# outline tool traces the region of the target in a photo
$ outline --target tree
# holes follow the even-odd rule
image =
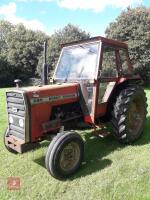
[[[0,85],[1,87],[10,86],[12,85],[14,78],[13,67],[7,62],[7,58],[2,56],[0,56]]]
[[[7,57],[8,61],[9,62],[14,66],[14,70],[17,77],[18,75],[18,78],[22,78],[24,80],[31,77],[35,76],[36,69],[41,51],[43,51],[43,43],[46,38],[45,34],[44,34],[40,32],[36,32],[29,30],[25,29],[25,27],[24,26],[20,24],[15,27],[12,38],[8,37],[9,43],[9,48]]]
[[[9,45],[7,39],[8,35],[10,35],[14,27],[11,23],[7,22],[8,21],[1,20],[0,23],[0,86],[4,87],[5,85],[10,86],[13,81],[14,78],[13,73],[13,68],[9,62],[8,62],[7,58]]]
[[[150,32],[150,8],[148,8],[141,6],[143,7],[138,7],[133,9],[129,8],[128,7],[127,11],[123,11],[117,19],[108,26],[105,32],[107,37],[113,39],[115,39],[127,42],[129,46],[129,49],[130,57],[136,73],[139,72],[144,81],[146,85],[150,84]]]
[[[80,27],[75,26],[71,24],[68,24],[62,29],[55,31],[55,32],[50,38],[48,41],[48,61],[50,68],[51,70],[52,68],[51,74],[55,67],[58,60],[59,54],[60,56],[61,46],[59,46],[63,43],[65,43],[80,40],[84,39],[88,39],[90,37],[89,33],[87,33],[79,28]],[[38,68],[38,72],[40,73],[40,69],[42,64],[43,56],[41,56],[41,57]]]
[[[19,78],[23,80],[27,80],[28,78],[33,77],[36,75],[36,69],[40,55],[43,50],[43,43],[46,38],[49,38],[45,34],[39,31],[34,31],[28,30],[21,24],[15,26],[8,22],[3,20],[0,23],[0,72],[4,71],[2,72],[4,73],[0,75],[0,85],[3,85],[4,79],[6,78],[5,83],[6,81],[6,86],[9,82],[8,79],[12,80],[11,79],[11,77]],[[8,75],[8,71],[10,71],[11,76],[10,78],[5,76]],[[5,63],[5,65],[2,64]]]
[[[0,54],[2,54],[8,49],[9,45],[7,42],[7,38],[9,37],[9,34],[10,36],[12,32],[14,28],[14,27],[10,22],[3,20],[1,20],[0,23]]]

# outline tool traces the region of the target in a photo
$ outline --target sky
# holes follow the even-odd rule
[[[91,36],[97,36],[99,35],[104,36],[105,30],[109,23],[114,21],[120,13],[124,10],[129,6],[133,8],[139,5],[143,5],[150,8],[150,0],[0,0],[0,19],[4,19],[7,20],[13,24],[23,23],[27,29],[36,30],[40,30],[44,32],[49,35],[53,34],[55,30],[62,28],[69,23],[79,26],[82,29],[91,34]]]

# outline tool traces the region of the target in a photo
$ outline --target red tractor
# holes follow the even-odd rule
[[[51,138],[53,138],[48,148],[45,159],[45,164],[47,169],[52,176],[58,179],[67,178],[78,170],[82,163],[84,151],[84,143],[80,135],[73,131],[66,130],[66,127],[75,125],[76,122],[83,122],[95,129],[102,123],[110,121],[112,122],[114,136],[122,143],[132,143],[140,137],[143,131],[144,122],[146,118],[147,108],[146,97],[144,91],[140,85],[142,79],[138,76],[134,76],[132,72],[132,68],[129,57],[127,44],[121,42],[108,39],[101,37],[96,37],[86,40],[69,43],[62,45],[62,50],[54,74],[51,85],[47,85],[32,87],[18,87],[9,91],[6,93],[8,117],[8,126],[4,136],[4,142],[7,149],[11,152],[17,152],[22,153],[36,146],[40,141]],[[46,68],[44,68],[44,82],[47,83],[47,75]]]

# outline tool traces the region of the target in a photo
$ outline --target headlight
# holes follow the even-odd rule
[[[19,125],[20,127],[24,127],[24,120],[23,119],[19,119]]]
[[[11,116],[9,116],[9,121],[11,124],[15,121],[13,121],[13,117]]]

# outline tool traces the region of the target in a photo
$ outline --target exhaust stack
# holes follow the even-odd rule
[[[47,39],[44,43],[44,62],[42,68],[42,79],[43,85],[47,85],[48,83],[48,72],[47,57]]]

